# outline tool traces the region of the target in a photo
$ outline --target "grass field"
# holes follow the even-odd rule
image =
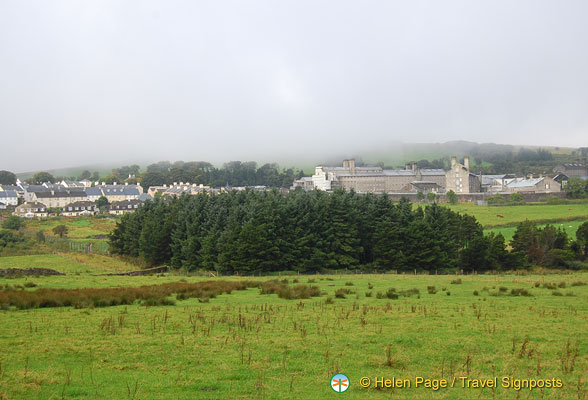
[[[588,221],[582,220],[578,221],[570,221],[559,223],[551,224],[557,228],[563,228],[566,232],[569,238],[576,240],[576,231],[580,225]],[[485,233],[493,232],[496,233],[501,233],[505,238],[507,242],[511,240],[516,230],[516,226],[510,226],[508,227],[501,227],[493,228],[485,230]],[[543,228],[546,225],[542,224],[537,226]]]
[[[66,225],[68,228],[67,238],[75,240],[82,240],[91,238],[98,235],[106,235],[115,228],[117,217],[106,218],[84,217],[62,217],[58,218],[50,218],[41,220],[33,219],[26,222],[27,229],[37,231],[42,230],[46,236],[55,236],[51,230],[58,225]],[[96,240],[107,240],[105,239],[93,239]]]
[[[372,275],[295,277],[302,283],[316,285],[326,294],[306,300],[283,300],[274,295],[262,295],[256,287],[223,295],[201,304],[197,299],[178,300],[175,306],[122,306],[88,309],[58,308],[0,311],[0,398],[13,399],[87,398],[184,399],[316,399],[336,397],[382,399],[426,399],[519,398],[586,399],[588,359],[588,286],[571,286],[588,282],[587,274],[507,276],[484,275],[460,277],[462,284],[454,284],[455,276]],[[452,378],[466,375],[472,378],[500,377],[562,379],[563,388],[536,390],[448,388],[435,391],[425,388],[387,389],[361,388],[360,377],[411,378]],[[138,285],[176,281],[198,282],[205,278],[168,276],[164,277],[101,277],[105,286]],[[348,375],[351,385],[347,394],[336,394],[330,388],[330,377],[339,372]],[[44,287],[65,287],[72,281],[72,276],[27,278]],[[421,293],[395,300],[376,296],[393,287],[400,291],[417,288]],[[81,273],[76,287],[96,286],[95,278]],[[532,296],[510,296],[511,289],[525,288]],[[349,289],[345,299],[333,296],[337,289]],[[20,279],[0,279],[0,284],[17,284]],[[544,283],[555,285],[556,289],[542,288]]]
[[[522,221],[527,220],[550,222],[577,220],[588,220],[588,202],[581,203],[559,204],[556,205],[544,204],[532,204],[516,206],[505,206],[501,207],[485,206],[477,206],[472,203],[462,203],[455,205],[444,205],[455,211],[464,214],[468,214],[473,216],[486,228],[491,228],[501,226],[513,226]]]

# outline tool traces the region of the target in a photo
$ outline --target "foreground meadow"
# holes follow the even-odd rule
[[[0,312],[0,399],[100,398],[105,399],[318,399],[326,397],[420,399],[524,398],[581,399],[588,397],[588,274],[504,276],[494,275],[461,276],[387,275],[280,276],[291,287],[301,284],[318,286],[323,295],[306,299],[281,299],[275,294],[263,294],[255,287],[209,298],[174,299],[176,305],[148,306],[137,304],[97,308],[64,307],[17,310],[11,307]],[[510,377],[518,379],[561,379],[564,387],[555,389],[453,388],[434,390],[427,388],[362,388],[359,383],[361,377],[408,378],[420,377],[436,379],[465,376],[479,378]],[[179,282],[186,283],[207,281],[211,278],[172,276],[123,277],[90,275],[81,271],[75,275],[0,279],[0,284],[34,290],[46,288],[123,287]],[[338,372],[348,375],[351,385],[347,392],[339,395],[330,389],[330,378]],[[240,281],[244,278],[230,277],[222,280]]]

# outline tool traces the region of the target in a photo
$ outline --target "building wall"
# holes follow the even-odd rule
[[[384,176],[345,176],[338,178],[339,187],[341,187],[348,191],[352,189],[357,192],[362,193],[384,193],[386,189],[386,182]]]
[[[469,165],[469,157],[464,157],[464,164],[458,163],[454,155],[451,159],[451,166],[450,170],[446,172],[446,182],[445,187],[447,192],[451,190],[458,194],[476,193],[481,191],[481,184],[479,179],[477,176],[470,174]]]

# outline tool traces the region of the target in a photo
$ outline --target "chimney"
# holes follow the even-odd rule
[[[453,169],[457,163],[456,158],[456,156],[452,156],[451,159],[451,168]]]
[[[412,162],[411,164],[411,168],[413,172],[416,171],[417,167],[417,163],[416,162]]]
[[[407,171],[411,169],[411,165],[410,163],[406,163],[405,166],[405,170],[407,170]]]
[[[464,166],[467,171],[471,170],[470,169],[469,156],[465,156],[464,159]]]
[[[350,172],[351,174],[355,174],[355,160],[353,159],[349,159],[351,160],[348,160]]]

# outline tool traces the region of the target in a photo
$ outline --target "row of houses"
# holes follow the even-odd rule
[[[129,200],[138,200],[143,201],[153,198],[147,194],[143,193],[143,189],[140,185],[116,184],[109,185],[105,184],[94,186],[87,186],[88,181],[65,181],[58,183],[45,183],[41,185],[29,185],[18,182],[17,185],[0,185],[0,207],[5,208],[8,206],[16,206],[20,203],[39,203],[48,208],[61,208],[73,203],[83,201],[94,202],[101,197],[106,197],[109,202],[115,202]]]
[[[310,177],[304,177],[294,182],[293,187],[301,187],[307,190],[315,189],[329,191],[339,188],[364,193],[446,193],[451,190],[457,194],[486,193],[510,193],[521,192],[544,193],[555,193],[560,192],[567,182],[567,176],[559,171],[552,176],[536,176],[518,177],[514,174],[492,175],[476,174],[470,170],[470,161],[468,156],[464,157],[463,164],[458,162],[457,158],[453,155],[448,172],[443,169],[420,169],[415,162],[406,164],[404,169],[384,169],[378,166],[368,166],[356,167],[354,160],[344,160],[342,166],[333,167],[317,166],[314,174]]]
[[[94,202],[86,201],[76,201],[65,206],[59,215],[69,217],[73,217],[95,215],[101,211]],[[13,215],[25,218],[35,218],[46,217],[50,215],[50,208],[39,202],[26,202],[16,207]],[[124,200],[111,203],[108,207],[108,213],[114,215],[121,215],[127,213],[131,213],[135,211],[141,206],[142,201],[136,200]]]

